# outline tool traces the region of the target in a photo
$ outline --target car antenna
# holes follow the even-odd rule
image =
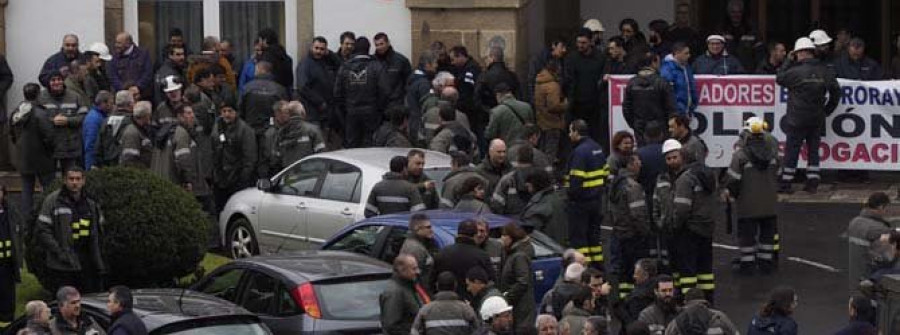
[[[177,301],[178,306],[180,314],[185,314],[185,313],[183,309],[183,298],[187,289],[184,287],[182,287],[182,288]]]

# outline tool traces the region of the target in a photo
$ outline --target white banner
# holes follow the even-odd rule
[[[828,118],[819,150],[822,168],[833,169],[898,170],[900,155],[900,81],[865,81],[839,80],[842,90],[841,101],[834,113]],[[693,116],[691,127],[706,143],[710,151],[706,164],[712,167],[727,167],[744,119],[753,116],[763,117],[769,124],[773,135],[779,140],[783,152],[786,137],[781,124],[782,116],[786,113],[787,91],[776,84],[774,76],[745,75],[741,76],[696,76],[699,98],[699,106]],[[620,130],[631,130],[626,123],[622,114],[622,103],[629,76],[613,76],[610,80],[610,96],[609,103],[611,135]],[[800,167],[805,166],[806,149],[801,152]]]

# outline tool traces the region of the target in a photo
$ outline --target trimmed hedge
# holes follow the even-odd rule
[[[124,284],[133,288],[144,287],[171,286],[175,279],[194,273],[207,250],[208,216],[190,193],[149,171],[130,168],[110,167],[87,172],[85,192],[100,203],[105,220],[102,239],[102,249],[109,271],[105,281],[107,285]],[[30,271],[36,275],[44,288],[53,291],[58,287],[58,279],[48,272],[43,261],[44,253],[32,235],[27,241],[26,259]],[[50,191],[60,188],[62,183],[56,183]]]

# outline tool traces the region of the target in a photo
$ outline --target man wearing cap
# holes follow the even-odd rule
[[[49,74],[49,84],[48,89],[42,91],[37,101],[46,109],[54,125],[54,157],[58,162],[60,168],[63,172],[76,165],[82,166],[82,144],[81,127],[88,110],[88,106],[82,104],[82,99],[73,91],[65,87],[63,74],[58,69]]]
[[[693,64],[694,74],[701,74],[724,75],[741,74],[745,72],[744,68],[741,63],[736,57],[732,57],[725,48],[725,38],[720,35],[710,35],[707,39],[707,52],[696,59]]]
[[[473,335],[491,335],[508,334],[512,332],[513,322],[512,307],[501,297],[490,297],[484,301],[480,308],[479,313],[484,323],[480,329],[473,333]]]
[[[741,256],[739,260],[741,273],[751,274],[757,266],[761,271],[768,272],[773,269],[778,251],[776,201],[777,203],[777,173],[780,163],[778,156],[778,141],[766,131],[767,125],[760,117],[751,117],[745,123],[746,135],[741,146],[732,156],[722,197],[726,200],[730,197],[737,199],[737,232]]]
[[[46,60],[43,65],[39,75],[39,80],[42,85],[49,88],[51,75],[55,71],[65,74],[67,74],[68,67],[71,62],[81,57],[81,53],[79,50],[79,39],[77,35],[73,34],[66,34],[63,39],[62,46],[59,52],[55,53]]]
[[[601,21],[597,19],[589,19],[584,23],[583,28],[589,29],[592,34],[591,38],[595,51],[601,54],[605,54],[606,48],[606,44],[604,38],[605,29]]]
[[[681,143],[674,139],[669,139],[664,142],[662,146],[662,152],[664,156],[667,169],[664,173],[660,173],[657,177],[653,195],[653,203],[652,210],[653,222],[658,233],[659,257],[663,266],[669,268],[674,265],[676,258],[676,250],[673,225],[674,208],[673,199],[674,195],[673,186],[675,180],[682,172],[684,163]]]
[[[239,190],[254,185],[257,157],[257,144],[253,129],[237,116],[237,112],[233,106],[225,104],[219,108],[220,115],[212,129],[213,155],[213,168],[214,194],[217,210],[221,211],[230,196]]]
[[[156,104],[160,103],[165,95],[166,83],[166,79],[170,76],[175,76],[184,81],[184,74],[187,64],[185,47],[173,45],[174,46],[167,47],[167,52],[165,60],[156,72],[154,78],[154,101]]]
[[[160,129],[172,126],[177,123],[176,113],[180,105],[184,104],[183,93],[183,85],[180,78],[175,75],[171,75],[164,78],[160,88],[164,94],[166,100],[158,104],[153,114],[152,123],[154,129]]]
[[[807,179],[805,191],[815,193],[820,182],[819,153],[818,149],[826,117],[832,114],[838,105],[841,94],[841,88],[833,72],[814,57],[815,46],[809,38],[803,37],[797,40],[787,62],[777,73],[776,82],[788,90],[787,112],[781,123],[787,137],[785,148],[784,165],[779,192],[790,193],[799,158],[800,150],[804,143],[814,150],[808,150],[807,167]]]

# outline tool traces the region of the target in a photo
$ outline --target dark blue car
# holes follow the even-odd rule
[[[344,250],[367,255],[391,263],[399,252],[407,235],[410,213],[395,214],[368,218],[344,228],[326,242],[321,248],[327,250]],[[537,231],[531,234],[535,251],[535,258],[532,263],[535,285],[535,300],[539,302],[545,293],[550,290],[560,275],[561,259],[564,248],[549,237]],[[442,248],[455,243],[455,237],[458,223],[464,220],[480,217],[489,223],[491,238],[499,238],[501,227],[514,219],[498,215],[439,210],[419,212],[430,216],[438,247]]]

